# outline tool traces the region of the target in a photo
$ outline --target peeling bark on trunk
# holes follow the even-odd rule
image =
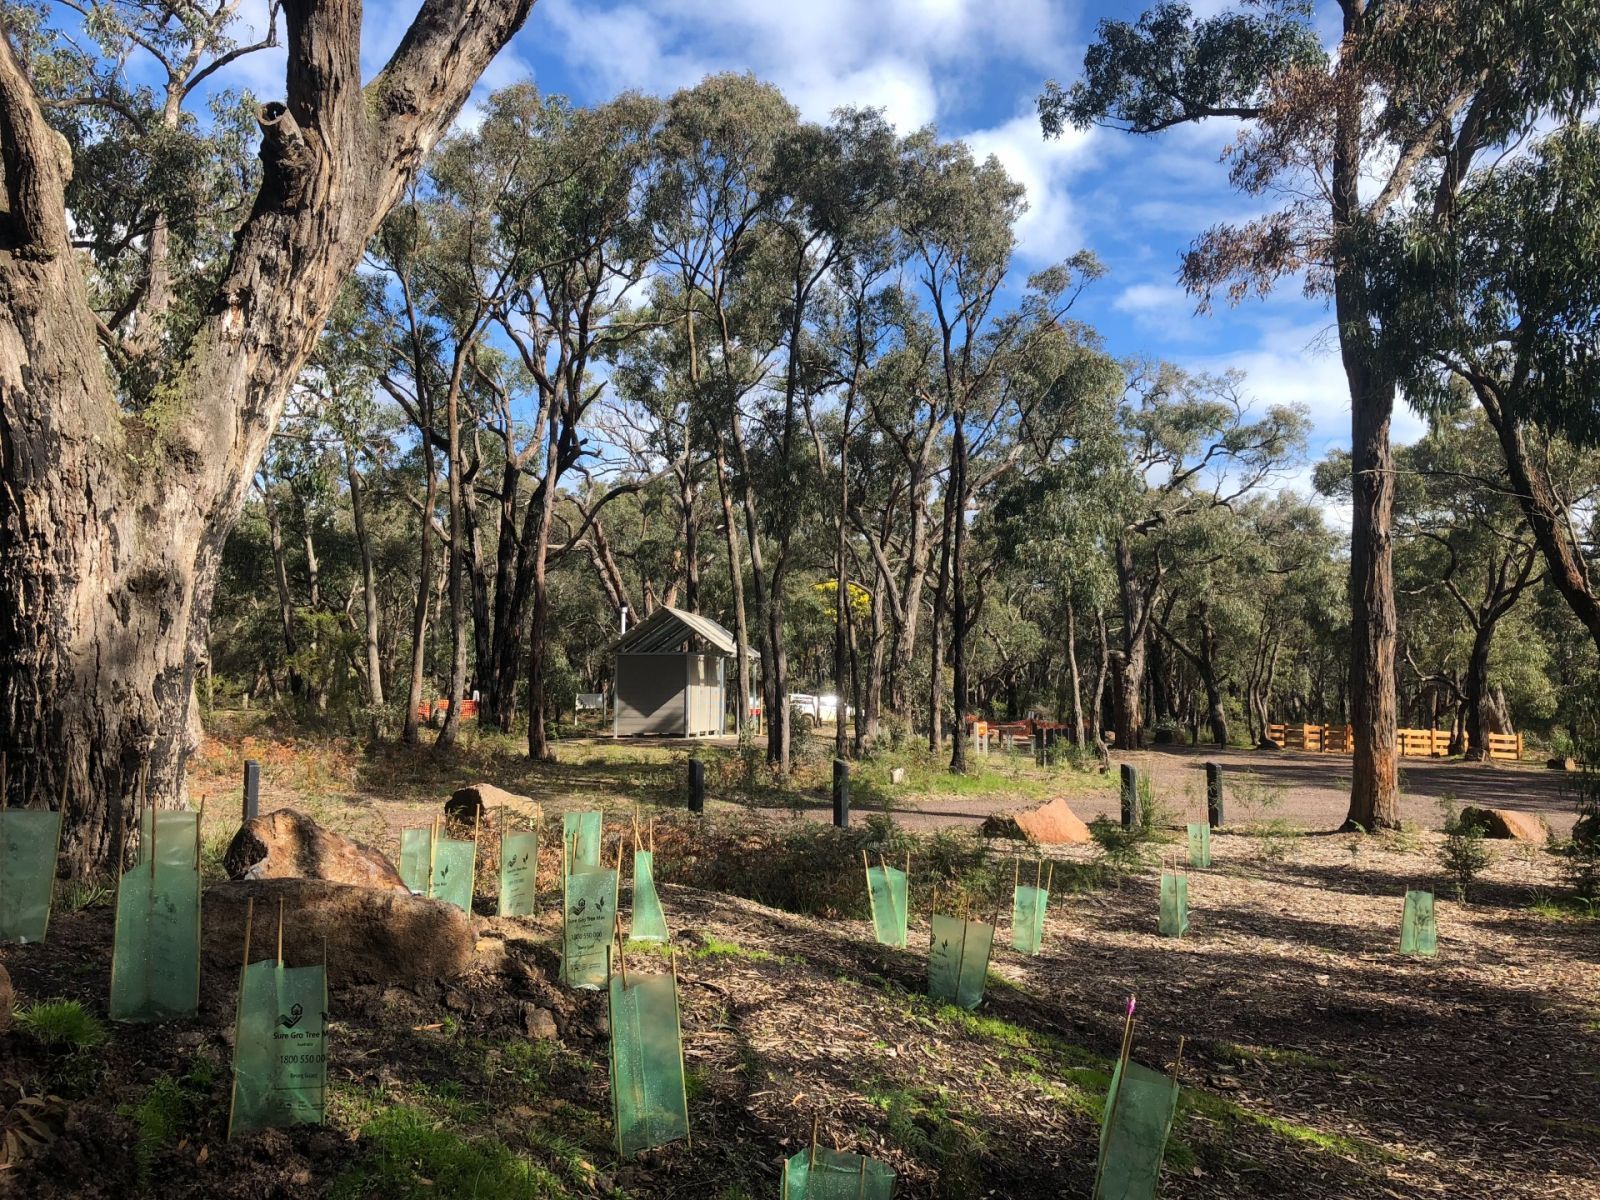
[[[0,214],[0,613],[0,742],[27,759],[40,797],[68,803],[63,850],[77,873],[118,866],[134,814],[135,783],[148,768],[148,797],[165,806],[180,800],[190,744],[189,705],[197,664],[202,661],[221,551],[283,406],[287,390],[313,347],[340,287],[429,148],[454,118],[477,76],[527,15],[528,0],[428,0],[386,67],[365,90],[360,85],[360,8],[346,0],[294,0],[286,6],[287,100],[261,109],[263,182],[254,207],[239,231],[223,279],[191,343],[174,357],[164,389],[172,404],[161,417],[124,411],[107,376],[78,255],[71,247],[63,196],[71,165],[64,142],[46,123],[29,82],[4,38],[0,38],[0,151],[4,158],[5,211]]]

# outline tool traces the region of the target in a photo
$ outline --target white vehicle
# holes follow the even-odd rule
[[[802,728],[810,729],[822,724],[831,724],[837,720],[840,708],[838,697],[832,694],[818,695],[799,693],[789,693],[788,698],[789,709],[796,723]],[[854,713],[850,705],[845,705],[844,710],[847,718]]]

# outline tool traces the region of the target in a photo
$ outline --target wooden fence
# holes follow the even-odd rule
[[[1269,724],[1267,738],[1280,747],[1314,753],[1351,753],[1353,746],[1351,727],[1347,725]],[[1448,730],[1399,728],[1396,732],[1396,748],[1399,755],[1414,757],[1448,757],[1452,734]],[[1523,755],[1523,734],[1488,734],[1488,758],[1497,761],[1520,761]]]

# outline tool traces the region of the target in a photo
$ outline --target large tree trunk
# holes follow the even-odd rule
[[[560,453],[559,448],[557,406],[551,403],[549,410],[545,483],[541,493],[533,549],[533,600],[529,642],[529,755],[537,761],[553,761],[554,756],[548,741],[547,724],[550,715],[545,686],[546,637],[549,609],[547,570],[550,533],[553,524],[557,491],[556,483]]]
[[[1125,535],[1118,538],[1115,551],[1123,619],[1122,652],[1113,660],[1114,712],[1116,743],[1118,750],[1138,749],[1143,743],[1143,696],[1146,680],[1147,629],[1151,606],[1150,598],[1138,587],[1130,539]]]
[[[51,129],[6,39],[0,36],[0,148],[4,161],[5,210],[0,215],[0,525],[0,743],[27,757],[39,796],[68,803],[63,847],[77,873],[119,866],[133,816],[135,783],[148,770],[148,797],[165,806],[180,799],[190,743],[189,707],[197,662],[202,661],[221,550],[295,378],[311,351],[339,289],[422,158],[459,110],[478,74],[525,18],[531,0],[429,0],[386,67],[366,90],[360,86],[360,7],[348,0],[294,0],[286,5],[287,103],[263,106],[263,184],[192,340],[170,366],[161,421],[124,410],[107,376],[78,254],[71,244],[63,190],[71,169],[65,142]]]
[[[1395,667],[1397,612],[1393,582],[1391,533],[1394,480],[1388,432],[1394,391],[1389,381],[1375,378],[1363,366],[1347,358],[1346,368],[1351,381],[1353,425],[1353,507],[1349,588],[1352,608],[1350,687],[1353,749],[1351,801],[1346,823],[1368,830],[1400,826],[1396,761],[1397,717]]]
[[[952,499],[955,507],[950,571],[952,591],[951,654],[953,669],[953,716],[951,772],[964,773],[966,769],[965,715],[968,702],[968,676],[965,645],[968,623],[964,568],[967,453],[963,413],[958,411],[955,418],[950,486]]]
[[[1082,747],[1085,742],[1085,733],[1081,675],[1077,651],[1076,619],[1074,606],[1069,598],[1066,604],[1066,654],[1069,671],[1069,710],[1072,723],[1071,739],[1074,745]]]
[[[446,716],[435,745],[440,750],[452,748],[458,736],[467,672],[467,627],[469,616],[464,591],[465,574],[463,494],[462,479],[463,458],[460,431],[460,395],[464,350],[458,348],[446,398],[447,448],[447,496],[450,537],[448,552],[448,578],[452,652]]]
[[[727,472],[724,444],[718,438],[715,455],[715,465],[726,543],[730,589],[732,597],[735,628],[737,687],[736,731],[742,735],[749,722],[749,707],[753,684],[747,614],[744,593],[742,556]]]

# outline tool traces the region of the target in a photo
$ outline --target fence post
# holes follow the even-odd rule
[[[842,829],[849,826],[849,763],[841,759],[833,759],[833,778],[832,793],[834,814],[833,818],[835,826]]]
[[[1207,790],[1207,802],[1208,822],[1211,828],[1216,829],[1221,827],[1224,821],[1223,778],[1223,769],[1220,763],[1207,762],[1205,766]]]
[[[1035,763],[1037,767],[1045,767],[1045,735],[1043,730],[1036,728],[1033,732],[1033,740]]]
[[[243,820],[248,821],[256,817],[259,812],[260,766],[256,760],[246,760],[244,768],[243,789]]]
[[[688,783],[689,789],[688,806],[690,813],[703,814],[705,801],[704,764],[700,759],[690,759],[688,763]]]
[[[1120,767],[1121,785],[1120,793],[1121,805],[1121,822],[1124,830],[1132,830],[1138,821],[1138,781],[1137,770],[1132,764],[1124,763]]]

